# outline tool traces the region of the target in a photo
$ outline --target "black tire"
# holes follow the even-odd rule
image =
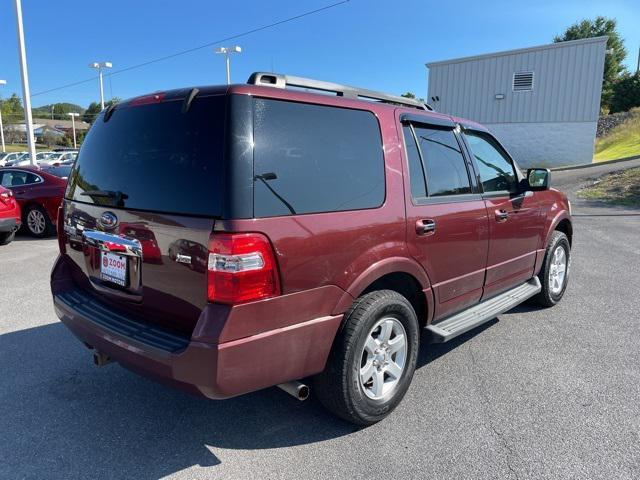
[[[35,237],[40,238],[45,238],[51,236],[54,231],[54,227],[47,213],[44,208],[39,205],[31,205],[26,208],[23,213],[23,226],[29,234]],[[32,211],[36,212],[41,215],[44,221],[44,228],[42,231],[38,231],[32,228],[32,227],[29,223],[29,216]]]
[[[0,233],[0,245],[6,245],[10,243],[14,240],[15,236],[15,231],[13,232],[8,232]]]
[[[324,371],[314,378],[314,392],[325,407],[334,414],[348,421],[361,426],[367,426],[380,421],[390,414],[403,398],[410,384],[416,367],[419,345],[419,327],[415,311],[409,301],[399,293],[389,290],[379,290],[359,297],[347,312],[335,340]],[[406,347],[404,368],[393,388],[380,399],[373,399],[368,397],[360,380],[360,370],[362,366],[364,345],[372,330],[379,321],[388,317],[400,322],[406,334]]]
[[[545,256],[541,270],[538,276],[542,286],[541,292],[532,299],[541,305],[547,307],[551,307],[557,304],[562,298],[564,294],[569,280],[570,264],[570,244],[566,235],[562,232],[556,230],[552,234],[551,238],[545,252]],[[549,273],[552,269],[552,263],[555,253],[558,248],[563,248],[566,256],[566,268],[562,288],[554,293]]]

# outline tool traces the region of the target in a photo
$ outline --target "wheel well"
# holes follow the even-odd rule
[[[555,230],[557,230],[564,233],[567,237],[571,246],[572,243],[572,236],[573,232],[571,223],[568,219],[564,219],[556,226]]]
[[[421,328],[426,325],[427,315],[427,309],[425,296],[419,282],[412,275],[402,272],[393,272],[385,275],[376,280],[367,287],[362,293],[362,295],[373,291],[386,289],[394,291],[402,295],[409,300],[415,311]]]

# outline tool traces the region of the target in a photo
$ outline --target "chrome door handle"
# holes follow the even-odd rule
[[[431,235],[435,233],[436,227],[435,221],[431,219],[424,219],[416,221],[416,233],[419,235]]]
[[[507,220],[509,215],[507,211],[503,209],[499,209],[501,210],[496,210],[495,213],[496,220],[499,222],[503,222]]]

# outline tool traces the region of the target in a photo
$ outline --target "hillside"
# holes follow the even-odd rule
[[[73,112],[82,114],[85,110],[84,108],[78,105],[70,103],[60,103],[45,105],[33,108],[32,113],[34,118],[42,117],[45,118],[51,118],[51,107],[54,106],[54,118],[67,120],[69,118],[67,114]]]
[[[616,159],[640,155],[640,107],[630,110],[631,117],[623,123],[615,127],[608,133],[596,141],[594,160],[596,162]]]

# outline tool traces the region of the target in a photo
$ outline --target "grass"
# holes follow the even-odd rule
[[[614,173],[604,176],[592,185],[583,189],[578,192],[578,196],[587,199],[604,201],[612,204],[636,207],[640,207],[640,168],[634,168],[620,172]]]
[[[640,155],[640,107],[631,110],[632,116],[624,123],[615,127],[605,136],[597,140],[595,148],[594,162],[599,162]]]
[[[27,144],[6,144],[5,148],[7,153],[8,152],[25,152],[29,149]],[[36,150],[39,151],[48,151],[48,148],[44,145],[36,145]]]

